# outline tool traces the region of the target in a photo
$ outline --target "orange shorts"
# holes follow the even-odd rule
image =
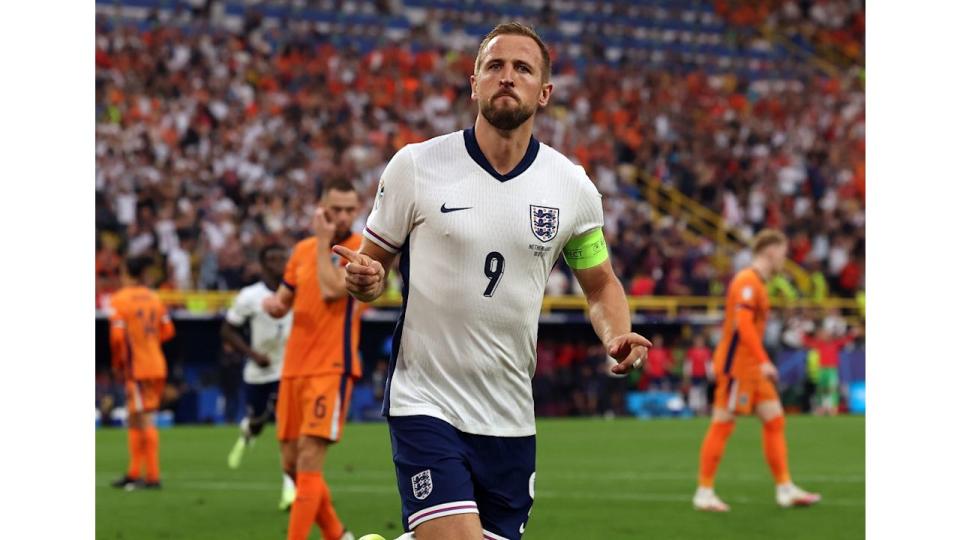
[[[296,440],[303,435],[316,436],[335,442],[340,439],[349,408],[350,400],[354,382],[352,378],[346,375],[336,374],[282,378],[276,405],[276,422],[278,439],[282,441]]]
[[[156,379],[127,380],[125,384],[126,402],[129,414],[154,412],[158,410],[162,401],[165,385],[165,379],[160,378]]]
[[[714,400],[714,406],[739,414],[751,414],[756,404],[764,401],[779,400],[777,390],[771,381],[765,377],[759,376],[744,378],[735,378],[721,374],[717,376]]]

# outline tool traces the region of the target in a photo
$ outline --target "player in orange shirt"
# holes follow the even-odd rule
[[[124,381],[128,414],[128,442],[130,461],[126,475],[113,483],[114,487],[130,490],[140,487],[159,488],[159,437],[152,414],[159,408],[168,368],[160,345],[174,336],[175,330],[164,305],[155,293],[142,284],[143,274],[150,261],[144,258],[131,258],[126,261],[126,271],[123,277],[124,285],[111,299],[109,322],[112,366],[115,374]],[[146,469],[145,480],[141,476],[144,465]]]
[[[787,241],[782,232],[768,229],[758,233],[753,242],[753,259],[751,265],[737,274],[728,287],[722,338],[714,353],[713,368],[716,375],[716,388],[712,422],[701,447],[699,486],[692,501],[696,510],[724,512],[730,509],[714,492],[714,479],[727,439],[733,430],[736,415],[755,412],[763,423],[763,447],[765,456],[776,483],[775,501],[782,507],[807,506],[820,501],[820,494],[806,492],[792,483],[788,467],[783,410],[775,385],[779,373],[763,347],[762,338],[770,305],[764,282],[782,270],[786,259]]]
[[[285,472],[295,479],[297,494],[289,517],[288,539],[306,539],[314,522],[318,524],[326,540],[353,539],[353,535],[345,529],[335,512],[330,491],[322,472],[328,446],[340,440],[354,383],[361,375],[361,365],[357,350],[359,342],[360,308],[346,290],[343,264],[330,248],[335,244],[357,250],[362,238],[350,231],[359,207],[358,194],[348,181],[334,181],[326,185],[313,220],[315,236],[298,242],[288,263],[282,282],[275,295],[265,298],[263,307],[272,317],[281,317],[293,309],[293,327],[287,344],[276,409],[277,431],[280,440]]]

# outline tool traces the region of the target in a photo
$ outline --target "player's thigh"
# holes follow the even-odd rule
[[[246,394],[248,414],[250,418],[263,422],[267,421],[272,414],[277,400],[279,383],[277,382],[266,382],[268,383],[248,384]]]
[[[276,408],[276,417],[277,439],[284,443],[290,443],[295,451],[297,439],[299,438],[302,412],[300,404],[300,397],[304,381],[303,377],[290,377],[281,379],[279,386]]]
[[[352,391],[353,381],[349,376],[337,374],[305,377],[303,389],[299,396],[299,405],[301,413],[301,422],[299,435],[322,438],[334,443],[340,440],[348,411],[350,395]]]
[[[717,376],[713,408],[713,420],[719,422],[732,422],[737,414],[750,413],[749,383],[737,378],[722,374]]]
[[[484,535],[489,538],[519,540],[528,523],[535,496],[535,472],[536,442],[534,436],[518,437],[496,437],[465,434],[463,438],[470,447],[469,461],[474,483],[474,491]]]
[[[784,414],[783,408],[777,391],[775,386],[769,379],[763,378],[757,384],[754,393],[754,398],[756,402],[755,412],[762,422],[766,422]]]
[[[165,386],[165,379],[154,379],[128,380],[125,384],[125,389],[127,404],[128,414],[132,416],[136,415],[142,418],[146,415],[157,411],[161,405],[163,393]]]
[[[839,377],[837,368],[821,368],[821,382],[826,389],[833,391],[839,387]]]
[[[297,470],[301,471],[318,472],[323,470],[328,447],[330,443],[327,439],[308,435],[301,435],[297,442]]]
[[[463,442],[460,432],[442,420],[426,416],[388,417],[388,423],[405,531],[416,530],[417,539],[421,538],[420,528],[423,524],[451,516],[480,513],[474,494],[474,486],[466,456],[469,450]],[[480,532],[478,520],[476,532]],[[451,523],[462,523],[458,520]]]
[[[484,535],[478,514],[455,514],[424,522],[415,528],[415,540],[484,540]]]

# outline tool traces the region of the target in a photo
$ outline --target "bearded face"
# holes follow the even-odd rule
[[[480,113],[489,125],[500,131],[512,131],[518,129],[534,115],[539,107],[546,106],[553,88],[542,73],[544,61],[536,41],[526,36],[510,35],[502,35],[494,37],[479,54],[476,72],[471,78],[472,98],[477,101]]]
[[[483,116],[491,125],[499,130],[509,131],[515,129],[521,125],[535,113],[536,104],[523,104],[517,94],[505,88],[490,99],[480,103],[480,111]]]

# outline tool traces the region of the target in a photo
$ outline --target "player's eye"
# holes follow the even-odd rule
[[[525,73],[530,73],[530,69],[525,65],[524,64],[520,64],[518,67],[518,71]]]

